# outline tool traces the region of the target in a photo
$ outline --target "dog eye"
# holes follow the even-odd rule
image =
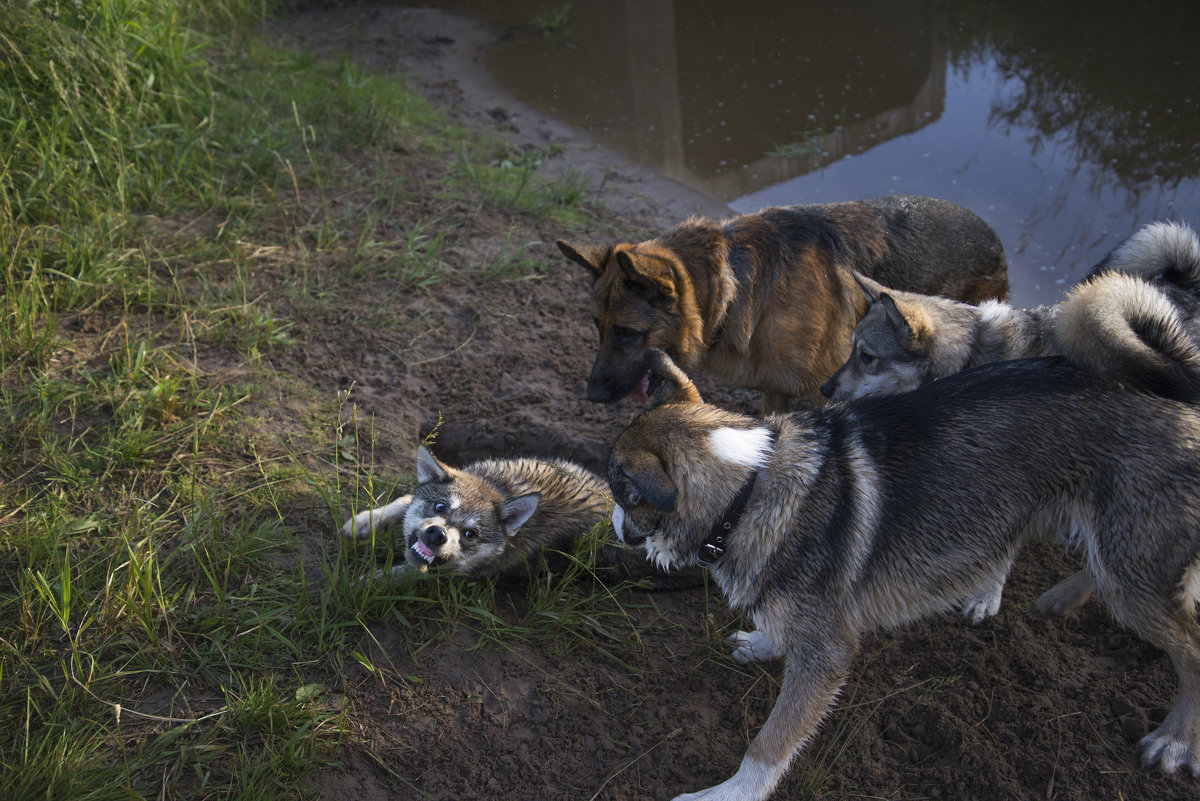
[[[475,538],[477,534],[476,530],[468,528],[468,529],[463,530],[462,534],[465,539],[470,540]]]
[[[860,363],[864,365],[868,365],[872,363],[876,360],[875,356],[865,351],[860,351],[859,355],[859,359]]]
[[[613,338],[623,345],[629,345],[637,342],[642,339],[643,335],[641,332],[631,329],[623,327],[614,327],[612,330]]]
[[[443,502],[436,502],[433,507],[434,512],[440,514],[444,513],[447,509],[447,505]]]

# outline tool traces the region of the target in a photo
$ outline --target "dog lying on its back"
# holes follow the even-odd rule
[[[416,463],[418,486],[413,492],[378,508],[364,511],[347,520],[341,529],[344,536],[362,539],[373,531],[399,522],[402,529],[405,563],[393,570],[426,572],[433,568],[474,577],[525,579],[543,562],[551,572],[562,569],[582,538],[607,520],[613,506],[604,481],[597,475],[568,460],[527,458],[482,460],[458,470],[441,462],[424,446],[419,447]],[[643,554],[611,541],[599,547],[595,565],[602,577],[646,582],[654,588],[684,587],[700,583],[699,573],[665,575],[647,563]]]
[[[663,348],[687,370],[702,369],[726,384],[762,390],[764,411],[784,411],[796,397],[812,405],[824,404],[819,385],[848,356],[851,332],[868,305],[853,283],[853,270],[909,291],[949,296],[970,303],[1007,297],[1007,268],[1003,248],[993,230],[971,211],[946,201],[918,196],[891,196],[859,201],[773,208],[720,221],[696,217],[651,240],[600,247],[557,243],[562,253],[594,275],[593,311],[601,342],[588,381],[588,398],[607,404],[631,395],[644,402],[648,377],[647,348]]]
[[[1036,356],[1061,355],[1097,375],[1142,369],[1148,363],[1160,363],[1163,332],[1181,332],[1200,342],[1200,242],[1190,227],[1179,223],[1153,223],[1145,226],[1111,252],[1060,304],[1019,310],[997,300],[972,305],[945,298],[894,290],[861,275],[858,281],[872,304],[854,331],[849,358],[822,386],[822,393],[833,400],[846,400],[874,394],[896,394],[969,367],[997,361]]]
[[[1143,760],[1170,773],[1181,769],[1200,776],[1200,548],[1200,361],[1194,348],[1179,362],[1102,381],[1056,358],[1011,361],[974,368],[894,397],[862,399],[807,412],[754,418],[706,405],[686,375],[660,352],[650,358],[665,401],[635,418],[614,443],[607,473],[616,503],[613,524],[622,540],[645,547],[650,558],[664,569],[706,564],[732,607],[750,617],[756,630],[733,634],[733,656],[742,662],[782,658],[785,662],[778,700],[733,776],[717,786],[675,800],[760,801],[770,795],[795,755],[813,735],[842,686],[865,635],[952,610],[971,610],[1002,588],[1021,546],[1030,516],[1052,514],[1080,551],[1115,621],[1169,654],[1178,674],[1178,695],[1161,725],[1142,739]]]

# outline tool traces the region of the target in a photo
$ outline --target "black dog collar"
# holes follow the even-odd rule
[[[715,564],[724,553],[727,534],[736,526],[744,512],[758,476],[758,471],[754,470],[721,517],[713,526],[698,552],[698,559],[701,566],[708,568]]]

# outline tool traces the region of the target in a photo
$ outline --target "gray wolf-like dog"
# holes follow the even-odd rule
[[[686,370],[703,370],[725,384],[762,390],[764,411],[784,411],[795,397],[815,406],[825,403],[819,386],[849,355],[851,333],[868,304],[854,283],[853,270],[908,291],[948,296],[970,303],[1007,297],[1007,268],[1003,248],[993,230],[971,211],[943,200],[914,196],[891,196],[859,201],[772,208],[719,221],[694,216],[652,240],[608,246],[580,246],[558,241],[560,251],[594,275],[592,307],[601,342],[588,381],[588,397],[595,402],[613,402],[629,396],[645,401],[648,370],[645,351],[652,347],[664,349]]]
[[[457,469],[440,461],[424,446],[419,447],[416,461],[417,489],[383,506],[360,512],[342,525],[343,536],[359,538],[398,522],[402,531],[404,562],[394,571],[423,573],[435,569],[476,577],[493,577],[524,580],[543,563],[552,573],[563,568],[583,537],[607,520],[613,506],[604,479],[568,460],[528,458],[482,460]],[[657,589],[694,585],[702,580],[699,571],[669,577],[647,562],[643,553],[611,541],[601,543],[594,560],[598,576],[605,579],[642,581]]]
[[[1159,222],[1146,225],[1117,247],[1061,303],[1021,310],[998,300],[972,305],[945,298],[892,290],[867,277],[859,280],[872,305],[856,327],[848,360],[822,386],[822,393],[835,401],[875,394],[896,394],[975,365],[1024,357],[1062,355],[1098,374],[1113,364],[1118,373],[1136,370],[1140,362],[1161,360],[1161,354],[1143,340],[1161,327],[1185,328],[1195,336],[1200,327],[1200,242],[1191,228],[1183,224]]]
[[[1192,381],[1181,385],[1178,370],[1130,376],[1125,389],[1053,357],[997,363],[958,373],[905,394],[834,404],[821,409],[759,419],[708,406],[682,371],[659,351],[650,358],[665,401],[635,418],[615,442],[607,471],[615,502],[613,521],[620,538],[646,547],[649,558],[666,570],[706,564],[732,607],[750,618],[754,629],[732,635],[733,656],[741,662],[782,658],[785,663],[778,700],[733,776],[719,785],[678,799],[755,801],[768,797],[837,697],[864,635],[956,609],[972,615],[1002,589],[1033,515],[1053,514],[1085,559],[1087,570],[1116,622],[1168,653],[1178,673],[1178,695],[1162,725],[1142,739],[1143,760],[1168,772],[1200,770],[1200,495],[1200,360],[1193,351],[1182,366]]]

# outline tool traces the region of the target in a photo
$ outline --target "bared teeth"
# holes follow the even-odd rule
[[[425,545],[418,541],[413,544],[411,548],[416,554],[427,562],[432,564],[436,558],[436,554]]]

